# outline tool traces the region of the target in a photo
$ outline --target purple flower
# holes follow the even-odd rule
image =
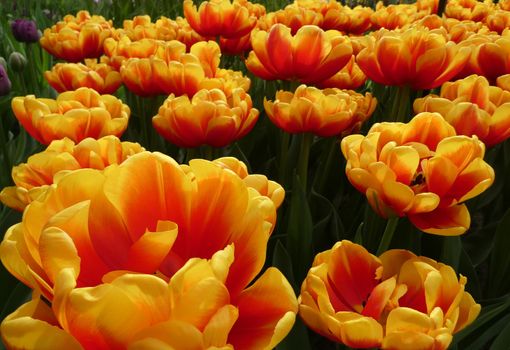
[[[39,40],[40,35],[37,29],[36,23],[34,21],[26,19],[15,19],[11,24],[11,28],[13,35],[17,41],[29,43],[36,42]]]
[[[8,94],[11,90],[11,82],[3,65],[0,64],[0,96],[3,96]]]

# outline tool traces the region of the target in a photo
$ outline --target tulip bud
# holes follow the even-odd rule
[[[5,68],[3,69],[7,69],[7,63],[4,57],[2,56],[0,56],[0,65],[1,65]]]
[[[24,55],[19,52],[14,52],[10,53],[9,60],[9,64],[13,71],[18,72],[22,72],[27,64],[27,60]]]
[[[6,70],[2,64],[0,64],[0,96],[3,96],[8,94],[11,90],[11,82],[7,74]]]
[[[40,36],[35,22],[31,20],[23,19],[15,19],[11,24],[11,28],[13,35],[17,41],[29,43],[36,42],[39,40]]]

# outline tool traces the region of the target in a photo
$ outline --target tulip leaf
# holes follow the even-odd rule
[[[312,348],[310,342],[307,328],[298,316],[294,325],[290,332],[287,336],[276,348],[278,350],[293,350],[297,349],[304,350],[311,350]]]
[[[490,350],[507,350],[509,346],[510,342],[510,321],[503,329],[500,334],[496,338],[492,344]],[[507,318],[506,317],[508,323],[508,316]]]
[[[290,202],[290,211],[287,229],[287,249],[290,255],[293,264],[294,276],[296,279],[296,283],[301,283],[311,265],[313,253],[312,242],[312,237],[313,227],[310,209],[305,191],[299,180],[298,176],[295,174]]]
[[[442,237],[443,242],[442,243],[442,248],[440,260],[443,263],[451,266],[454,270],[458,270],[458,267],[460,263],[460,259],[462,248],[462,244],[459,236],[454,236],[450,237],[444,236],[446,237]]]
[[[509,291],[510,287],[510,256],[508,253],[508,247],[510,247],[510,209],[508,209],[499,224],[497,228],[493,243],[493,248],[490,261],[489,280],[489,292],[490,296],[496,296],[501,295]]]
[[[287,279],[294,289],[297,294],[300,286],[296,285],[292,268],[292,262],[288,253],[283,244],[279,239],[276,244],[273,252],[272,261],[272,265],[280,270]]]
[[[468,281],[466,286],[466,290],[472,295],[475,300],[479,300],[482,294],[479,279],[472,262],[469,256],[466,252],[464,248],[462,247],[460,255],[459,268],[457,272],[467,277]]]
[[[466,342],[466,346],[461,348],[467,350],[477,350],[482,349],[488,345],[498,334],[505,334],[502,330],[506,328],[505,326],[508,326],[510,321],[510,314],[507,315],[490,324],[490,325],[483,333],[479,332],[473,335],[472,341]],[[508,349],[508,343],[507,346],[503,349]]]
[[[345,231],[341,220],[338,214],[330,200],[318,193],[312,189],[311,193],[311,197],[313,212],[314,222],[313,232],[314,246],[319,251],[330,249],[332,242],[336,242],[345,237]]]

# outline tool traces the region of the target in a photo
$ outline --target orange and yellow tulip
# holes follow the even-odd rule
[[[62,267],[55,276],[56,280],[55,294],[51,308],[38,296],[21,307],[2,322],[0,330],[8,348],[34,350],[41,348],[41,335],[47,348],[72,350],[149,349],[244,349],[253,350],[274,348],[288,333],[294,323],[298,306],[293,290],[281,272],[274,268],[267,269],[251,286],[240,293],[234,294],[228,289],[228,276],[238,258],[236,246],[229,245],[225,249],[215,252],[209,260],[196,258],[189,259],[168,282],[161,278],[148,274],[132,274],[123,272],[110,276],[100,285],[84,288],[77,287],[75,271],[70,267]],[[16,334],[23,334],[22,340]]]
[[[460,47],[453,42],[449,41],[442,35],[423,29],[412,28],[402,32],[382,30],[369,37],[368,46],[357,55],[356,60],[362,71],[372,80],[380,84],[401,86],[408,85],[414,89],[429,89],[437,87],[449,80],[461,71],[468,60],[471,49],[467,47]]]
[[[267,243],[276,221],[276,207],[281,201],[283,189],[275,183],[263,187],[259,181],[243,179],[223,164],[202,160],[192,160],[189,165],[180,166],[171,158],[159,153],[142,152],[133,155],[118,165],[112,165],[105,171],[93,169],[79,169],[57,177],[44,196],[40,196],[27,206],[21,222],[9,228],[0,247],[0,257],[5,267],[25,284],[39,291],[49,300],[53,299],[57,275],[64,265],[74,270],[78,287],[94,286],[120,271],[155,274],[170,279],[191,257],[211,258],[215,252],[232,243],[235,247],[235,259],[226,280],[226,285],[234,299],[260,272],[264,264]],[[275,201],[264,194],[271,194]]]
[[[407,124],[399,123],[375,123],[366,135],[351,135],[344,138],[341,143],[342,153],[347,160],[346,171],[347,176],[352,185],[366,196],[371,207],[382,217],[405,216],[419,229],[428,233],[442,235],[461,235],[470,227],[470,214],[464,202],[478,195],[490,187],[494,180],[494,171],[484,160],[485,146],[477,137],[457,136],[453,127],[445,121],[440,114],[424,112],[417,115]]]
[[[325,31],[315,26],[304,26],[297,31],[296,35],[292,36],[289,28],[281,24],[274,24],[268,32],[255,29],[252,33],[251,41],[253,49],[245,62],[248,69],[257,76],[267,80],[295,80],[308,84],[323,81],[331,77],[343,68],[350,61],[352,54],[352,47],[348,38],[335,31]]]
[[[359,5],[351,9],[349,6],[343,6],[335,0],[328,3],[327,7],[322,11],[324,19],[321,28],[328,30],[333,29],[348,34],[361,35],[372,27],[371,17],[374,12],[370,7],[364,7]]]
[[[446,17],[459,19],[460,20],[472,20],[478,22],[484,21],[487,16],[494,8],[494,4],[489,0],[482,2],[475,0],[449,0],[446,5],[444,13]]]
[[[498,32],[500,35],[505,29],[510,28],[510,12],[505,10],[495,10],[491,11],[485,20],[487,27],[492,31]]]
[[[367,77],[359,67],[356,63],[355,56],[352,56],[348,64],[341,70],[331,77],[323,81],[316,84],[319,88],[333,88],[355,90],[362,86],[366,81]]]
[[[369,118],[375,109],[377,101],[369,92],[365,96],[352,91],[344,91],[336,88],[322,90],[301,84],[295,92],[277,91],[275,102],[264,99],[264,107],[269,118],[275,125],[289,133],[312,133],[324,137],[339,135],[344,132],[348,133],[354,128],[358,128],[365,120]]]
[[[471,36],[459,44],[471,48],[472,51],[466,66],[459,76],[464,77],[473,74],[481,75],[487,78],[489,82],[494,83],[498,77],[510,73],[510,36],[488,35],[479,34]]]
[[[257,22],[257,14],[259,14],[262,5],[255,5],[246,0],[217,0],[203,1],[198,8],[194,5],[192,0],[184,0],[183,5],[184,14],[190,26],[199,34],[205,36],[222,36],[226,38],[232,38],[241,37],[249,33],[255,26]],[[265,13],[265,7],[262,12]]]
[[[498,1],[497,6],[498,8],[503,10],[510,11],[510,0],[500,0],[502,1]]]
[[[86,87],[94,89],[100,94],[113,94],[119,88],[122,83],[121,75],[109,65],[107,57],[103,57],[99,62],[95,59],[86,59],[85,64],[79,63],[57,63],[50,71],[46,71],[44,75],[49,84],[58,92],[62,92],[76,90],[81,87]]]
[[[52,141],[44,151],[29,157],[27,162],[13,167],[12,176],[15,186],[6,187],[0,193],[0,201],[5,205],[15,209],[21,211],[31,202],[45,192],[54,181],[54,177],[59,173],[59,177],[66,172],[84,168],[103,169],[112,164],[119,164],[132,155],[145,150],[138,143],[122,142],[115,136],[106,136],[96,140],[91,138],[87,138],[76,144],[71,140],[66,138],[59,140]]]
[[[185,44],[188,49],[189,50],[192,45],[200,41],[207,41],[213,39],[210,37],[205,37],[199,34],[191,27],[186,19],[187,18],[178,17],[174,20],[178,27],[176,39],[181,42]]]
[[[300,28],[307,25],[312,25],[322,27],[323,21],[323,17],[321,13],[309,8],[299,6],[295,4],[290,4],[282,10],[271,12],[260,18],[258,24],[258,29],[265,31],[269,31],[273,25],[278,23],[289,27],[292,35],[295,35]]]
[[[392,4],[388,6],[384,6],[382,1],[379,1],[376,6],[376,11],[371,15],[371,19],[374,29],[383,28],[391,30],[404,27],[431,13],[427,11],[419,11],[418,7],[414,4]]]
[[[178,26],[176,22],[168,18],[163,16],[154,23],[151,20],[150,16],[146,15],[139,15],[130,20],[123,20],[123,28],[116,31],[119,36],[128,36],[131,40],[135,41],[147,38],[147,39],[151,39],[167,41],[175,40],[177,38]]]
[[[498,87],[499,87],[504,90],[510,92],[510,74],[506,74],[499,77],[498,77],[496,82]]]
[[[190,98],[186,95],[177,97],[171,94],[160,108],[158,114],[153,119],[153,125],[158,133],[171,142],[181,147],[197,147],[203,145],[209,145],[215,147],[223,147],[245,136],[254,126],[258,118],[259,113],[257,109],[253,108],[251,98],[242,88],[233,89],[231,96],[227,97],[221,89],[200,90]]]
[[[113,95],[101,95],[92,89],[83,87],[73,91],[68,91],[58,95],[56,100],[45,98],[37,98],[33,95],[22,97],[16,97],[11,101],[12,109],[16,117],[29,134],[42,144],[48,144],[55,140],[61,139],[65,137],[77,142],[89,137],[97,139],[103,136],[112,135],[120,137],[127,127],[130,114],[129,107]]]
[[[416,99],[414,103],[414,109],[416,113],[423,112],[438,112],[454,127],[458,135],[475,135],[489,147],[502,142],[510,137],[510,92],[495,86],[490,86],[486,78],[479,76],[473,75],[455,82],[447,82],[441,88],[440,95],[429,95],[423,98]]]
[[[308,327],[332,340],[356,348],[447,350],[453,335],[474,321],[480,312],[481,307],[465,289],[467,279],[462,276],[458,278],[453,268],[425,257],[419,257],[406,250],[390,250],[377,257],[369,253],[364,247],[345,240],[335,244],[333,248],[317,255],[301,287],[301,294],[298,299],[300,316]]]
[[[86,58],[96,58],[102,55],[103,51],[103,44],[106,38],[110,37],[113,33],[113,29],[111,21],[107,21],[101,16],[92,16],[86,11],[79,11],[76,16],[68,15],[61,21],[49,28],[45,29],[43,35],[40,39],[41,46],[52,55],[58,58],[73,62],[78,62]]]

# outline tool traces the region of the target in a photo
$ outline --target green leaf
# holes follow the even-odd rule
[[[510,247],[510,209],[508,209],[502,219],[497,228],[494,240],[493,248],[490,261],[489,280],[489,296],[493,297],[504,294],[510,290],[510,256],[508,253],[508,247]]]
[[[473,341],[466,342],[466,346],[462,349],[469,350],[477,350],[485,348],[497,335],[501,333],[504,328],[509,325],[510,319],[510,314],[507,315],[490,324],[490,326],[483,332],[477,332],[474,335]],[[508,349],[508,345],[507,343],[504,349]]]
[[[290,211],[287,229],[287,249],[290,255],[296,280],[296,283],[301,283],[311,265],[313,253],[312,240],[313,225],[311,213],[305,191],[301,184],[297,175],[295,175],[293,185],[290,202]]]
[[[442,249],[440,261],[445,264],[450,265],[454,270],[458,270],[458,267],[460,263],[460,258],[462,249],[462,245],[461,240],[459,236],[454,236],[450,237],[446,236],[441,238],[443,239],[442,245]]]
[[[510,340],[510,323],[506,323],[508,324],[504,327],[499,336],[498,335],[492,344],[490,350],[506,350],[509,348]]]
[[[285,276],[289,282],[293,287],[295,292],[299,293],[300,286],[296,285],[292,268],[292,262],[288,253],[282,243],[278,240],[276,244],[273,252],[272,261],[272,265],[280,270]]]
[[[302,350],[311,350],[312,348],[310,342],[307,328],[304,324],[298,316],[292,329],[288,335],[276,348],[278,350],[293,350],[297,349]]]

